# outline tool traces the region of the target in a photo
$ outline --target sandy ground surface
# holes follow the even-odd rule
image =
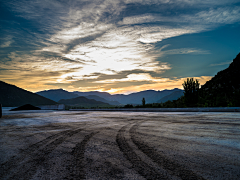
[[[3,116],[0,120],[0,179],[97,179],[199,179],[240,179],[240,113],[187,113],[109,112],[43,111],[34,111],[12,112],[4,110]]]

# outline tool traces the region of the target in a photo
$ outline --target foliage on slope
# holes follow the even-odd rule
[[[189,103],[189,98],[186,93],[185,93],[183,97],[182,97],[177,100],[172,101],[168,101],[160,106],[165,107],[226,107],[230,106],[235,107],[239,107],[240,105],[240,52],[229,66],[228,68],[219,72],[210,80],[203,85],[200,89],[196,91],[195,96],[197,95],[197,99],[196,97],[191,99],[191,103]]]
[[[206,106],[240,106],[240,52],[235,59],[233,61],[228,68],[219,72],[209,81],[201,87],[200,92],[200,98],[199,103]]]

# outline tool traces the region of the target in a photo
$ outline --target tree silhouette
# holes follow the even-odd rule
[[[142,101],[142,105],[145,106],[145,98],[143,97]]]
[[[185,91],[184,93],[185,101],[186,105],[192,107],[197,105],[198,101],[199,93],[198,95],[199,91],[199,87],[200,85],[198,80],[197,79],[195,80],[192,78],[187,78],[187,81],[183,81],[185,82],[182,84]]]

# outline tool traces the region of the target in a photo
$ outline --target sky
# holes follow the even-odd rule
[[[45,90],[62,88],[69,91],[102,91],[114,94],[120,93],[125,94],[152,89],[159,90],[178,88],[182,88],[182,84],[186,78],[198,79],[202,85],[213,77],[217,72],[226,69],[240,51],[240,0],[234,0],[111,0],[1,0],[0,5],[0,80],[33,92]]]

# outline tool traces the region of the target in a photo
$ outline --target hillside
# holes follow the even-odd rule
[[[53,90],[48,90],[42,91],[35,93],[37,94],[52,100],[54,101],[58,101],[62,99],[70,99],[78,97],[79,95],[72,93],[69,92],[62,89],[51,89]]]
[[[180,91],[175,91],[168,95],[164,97],[157,101],[157,103],[162,103],[166,102],[170,100],[170,101],[175,100],[176,100],[182,96],[184,95],[184,91],[182,90],[178,90]]]
[[[21,106],[26,104],[30,104],[35,106],[42,105],[52,105],[57,104],[56,102],[46,98],[39,95],[25,90],[10,84],[8,84],[2,81],[0,81],[0,103],[1,103],[3,107],[10,107]]]
[[[94,100],[103,102],[107,103],[111,105],[120,105],[120,103],[116,101],[109,101],[105,99],[95,95],[87,95],[89,96],[84,96],[89,99],[94,99]]]
[[[111,97],[112,95],[106,92],[93,91],[87,92],[83,92],[75,91],[71,93],[76,94],[79,96],[84,96],[84,97],[92,95],[97,96],[98,96],[105,99],[106,100],[107,100],[111,101]]]
[[[107,103],[102,102],[94,100],[95,99],[89,99],[85,97],[81,96],[78,96],[80,97],[69,99],[63,99],[59,101],[58,102],[58,103],[68,105],[75,106],[90,107],[110,107],[111,105]]]
[[[209,81],[201,87],[200,92],[200,98],[201,96],[200,102],[205,104],[208,106],[240,106],[240,56],[240,52],[229,66],[228,68],[219,72]]]

